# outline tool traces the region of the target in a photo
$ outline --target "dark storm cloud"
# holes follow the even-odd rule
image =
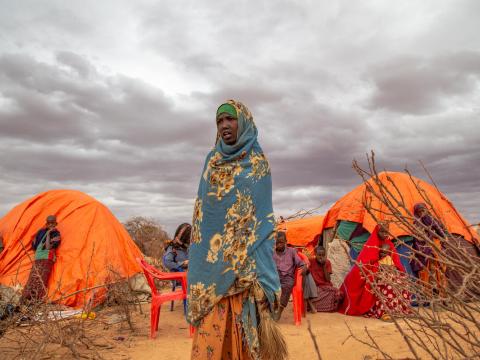
[[[10,3],[0,18],[0,75],[0,151],[5,155],[0,162],[1,212],[37,192],[53,188],[74,188],[87,192],[107,204],[121,220],[133,215],[152,216],[173,230],[178,222],[190,221],[193,201],[204,159],[215,138],[214,115],[216,107],[227,98],[242,100],[251,110],[259,130],[259,140],[271,163],[274,186],[274,206],[278,215],[288,215],[297,211],[321,206],[320,212],[361,182],[351,165],[354,158],[365,164],[365,153],[376,150],[379,168],[400,171],[407,167],[420,177],[427,178],[417,160],[423,160],[439,186],[466,216],[477,221],[478,180],[480,172],[474,165],[480,160],[479,107],[480,58],[478,44],[477,1],[462,0],[459,7],[447,2],[425,1],[420,4],[398,5],[373,2],[355,4],[342,1],[309,5],[284,1],[279,2],[195,4],[189,1],[159,2],[144,0],[132,4],[105,1],[66,8],[62,2],[30,3],[21,8]]]
[[[57,57],[61,59],[61,65],[68,63],[68,69],[39,62],[29,56],[19,55],[5,55],[0,58],[0,76],[3,81],[1,95],[12,102],[11,106],[1,110],[2,114],[0,121],[1,136],[18,137],[34,141],[54,140],[67,141],[117,140],[125,144],[156,147],[173,142],[187,142],[195,144],[198,138],[193,138],[185,131],[184,122],[194,114],[184,111],[175,111],[171,100],[166,97],[162,91],[137,79],[133,79],[122,75],[108,76],[98,74],[90,63],[78,55],[61,53]],[[201,130],[205,119],[200,118],[189,124],[190,131],[197,132]],[[90,78],[84,78],[88,73]]]
[[[5,105],[0,108],[0,151],[5,155],[0,164],[1,173],[9,175],[2,180],[2,188],[11,189],[17,183],[35,184],[26,186],[23,197],[17,197],[18,191],[7,193],[2,205],[4,210],[38,191],[59,187],[79,188],[96,194],[123,215],[133,215],[127,208],[142,208],[137,202],[158,192],[174,198],[175,208],[189,202],[194,196],[196,177],[201,170],[203,155],[199,155],[196,147],[207,149],[210,143],[202,136],[203,120],[188,112],[175,110],[173,104],[161,91],[141,81],[120,75],[108,76],[100,73],[82,56],[72,53],[62,53],[57,55],[58,63],[49,64],[40,62],[29,56],[7,54],[0,57],[0,77],[2,81],[0,97]],[[107,188],[122,190],[113,196],[108,196]],[[123,190],[120,184],[141,190]],[[119,196],[125,199],[120,206],[115,199]],[[162,199],[161,206],[168,207],[168,201]],[[195,170],[195,181],[190,175]]]

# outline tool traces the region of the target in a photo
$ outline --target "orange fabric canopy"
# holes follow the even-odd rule
[[[108,208],[93,198],[79,191],[67,190],[51,190],[37,195],[13,208],[0,222],[0,231],[3,235],[5,249],[0,255],[0,283],[9,286],[20,284],[25,285],[31,269],[34,253],[31,247],[32,240],[38,230],[45,225],[45,220],[48,215],[57,215],[58,229],[61,233],[62,241],[57,251],[57,258],[49,282],[49,299],[69,306],[80,307],[94,295],[95,304],[104,299],[105,287],[68,296],[82,289],[90,288],[133,275],[141,271],[135,259],[143,256],[123,226],[115,217]]]
[[[451,202],[440,192],[435,187],[424,181],[414,177],[410,178],[408,174],[395,172],[383,172],[378,175],[379,179],[396,199],[403,199],[406,208],[412,213],[414,205],[421,202],[428,204],[425,198],[429,200],[434,208],[433,214],[438,217],[451,233],[462,235],[467,241],[479,241],[479,236],[473,232],[468,223],[455,208]],[[385,205],[368,191],[366,183],[360,185],[337,201],[327,213],[325,221],[325,228],[334,227],[337,221],[344,220],[361,223],[365,229],[371,233],[377,224],[373,218],[367,211],[364,206],[367,201],[378,219],[385,220],[393,220],[393,216]],[[411,235],[407,231],[392,223],[389,231],[395,236]],[[370,179],[366,182],[377,190],[374,180]],[[406,215],[400,205],[396,207],[402,214]]]
[[[301,247],[306,247],[312,244],[316,240],[315,238],[322,233],[323,229],[324,219],[325,215],[297,219],[290,221],[286,221],[279,224],[278,230],[282,230],[286,232],[287,242],[289,245]]]

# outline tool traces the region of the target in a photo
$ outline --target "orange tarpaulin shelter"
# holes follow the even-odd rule
[[[4,241],[4,249],[0,256],[0,283],[9,286],[17,284],[25,285],[31,269],[34,253],[31,247],[32,240],[38,230],[45,225],[45,220],[48,215],[57,215],[58,229],[61,233],[62,240],[57,252],[57,258],[49,282],[49,299],[69,306],[80,307],[94,295],[94,303],[102,302],[106,289],[101,287],[84,292],[79,290],[93,288],[122,278],[126,278],[142,271],[135,259],[143,255],[123,226],[115,217],[108,208],[93,198],[81,192],[72,190],[53,190],[39,194],[15,207],[4,217],[0,220],[0,228]]]
[[[278,231],[284,231],[286,234],[288,244],[295,247],[302,247],[307,249],[306,254],[312,253],[320,235],[322,234],[325,215],[316,216],[305,218],[296,219],[289,221],[284,221],[278,224]]]
[[[402,200],[408,210],[412,213],[414,205],[421,202],[433,205],[434,210],[432,212],[446,227],[450,233],[460,235],[470,242],[478,241],[479,237],[468,223],[455,208],[451,202],[437,188],[422,180],[414,177],[410,178],[409,174],[396,172],[383,172],[378,175],[378,179],[388,190],[395,198]],[[373,179],[369,179],[366,183],[360,185],[337,201],[326,214],[324,228],[333,228],[339,220],[351,221],[362,224],[365,229],[372,233],[377,223],[365,208],[364,204],[368,203],[378,219],[383,220],[394,220],[393,216],[388,208],[368,190],[367,184],[371,185],[377,192],[378,188]],[[403,236],[410,235],[407,229],[392,224],[389,231],[395,236]],[[401,206],[396,206],[398,210],[407,215]]]

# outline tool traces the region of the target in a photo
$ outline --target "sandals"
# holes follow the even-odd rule
[[[380,319],[381,320],[385,322],[391,322],[393,321],[392,317],[388,314],[383,314]]]

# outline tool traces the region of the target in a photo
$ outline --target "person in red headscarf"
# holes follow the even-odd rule
[[[385,321],[391,320],[390,314],[408,314],[411,295],[405,288],[405,271],[395,247],[388,236],[388,226],[378,224],[361,251],[354,266],[346,277],[340,288],[344,295],[344,300],[339,309],[340,313],[351,315],[360,315],[379,318]]]

